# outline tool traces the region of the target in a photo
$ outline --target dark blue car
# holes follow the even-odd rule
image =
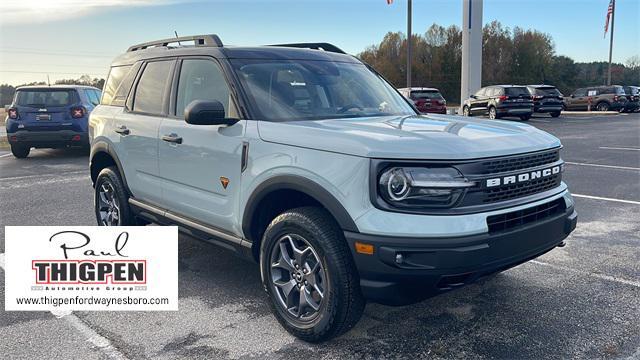
[[[18,158],[26,158],[32,148],[88,147],[88,120],[90,112],[100,103],[101,91],[95,87],[71,85],[57,85],[55,86],[24,86],[17,89],[13,102],[7,110],[6,131],[13,155]]]

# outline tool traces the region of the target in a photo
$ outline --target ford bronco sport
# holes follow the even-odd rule
[[[322,43],[248,47],[225,47],[216,35],[206,35],[157,41],[133,46],[113,62],[101,103],[90,117],[90,172],[95,188],[95,212],[98,224],[111,226],[153,223],[178,225],[185,234],[228,248],[259,263],[262,282],[277,320],[292,334],[307,341],[321,341],[343,333],[359,320],[366,300],[387,304],[407,304],[456,288],[534,258],[560,245],[577,224],[574,202],[563,181],[559,139],[526,124],[439,115],[422,116],[372,68],[330,44]]]

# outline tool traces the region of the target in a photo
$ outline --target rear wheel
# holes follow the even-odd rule
[[[555,118],[559,117],[561,113],[560,111],[555,111],[557,112],[551,112],[550,115],[554,118]]]
[[[495,107],[491,106],[488,113],[489,115],[489,119],[494,120],[498,118],[497,111]]]
[[[128,203],[128,195],[116,167],[108,167],[99,172],[95,185],[94,200],[95,214],[99,226],[124,226],[137,225]]]
[[[12,144],[11,147],[11,151],[13,155],[17,158],[27,158],[30,152],[30,146],[26,145],[22,145]]]
[[[285,212],[274,219],[266,230],[261,244],[260,259],[263,287],[270,297],[272,311],[283,327],[296,337],[309,342],[320,342],[342,334],[352,328],[360,318],[364,308],[365,302],[360,289],[358,273],[346,242],[335,220],[323,209],[312,207],[302,207]]]
[[[608,111],[610,109],[610,105],[606,102],[601,102],[597,104],[596,109],[599,111]]]
[[[521,121],[527,121],[533,116],[531,115],[524,115],[520,116]]]

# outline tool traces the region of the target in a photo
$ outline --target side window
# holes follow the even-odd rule
[[[97,92],[93,91],[95,90],[88,89],[83,91],[85,92],[85,95],[92,105],[97,106],[100,102]]]
[[[111,104],[116,92],[122,81],[131,68],[131,66],[120,66],[116,67],[112,67],[110,71],[106,82],[104,88],[102,103],[107,104]]]
[[[163,114],[163,108],[165,90],[170,79],[173,60],[168,61],[159,61],[149,62],[144,69],[136,88],[133,101],[133,111],[152,114]]]
[[[486,88],[482,88],[476,92],[475,95],[475,96],[479,97],[484,96],[484,95],[486,92]]]
[[[576,97],[581,97],[586,95],[586,89],[582,88],[583,89],[578,89],[572,94]]]
[[[222,71],[217,63],[212,60],[200,59],[185,59],[182,63],[179,77],[175,115],[180,116],[184,113],[184,109],[194,100],[218,100],[224,107],[226,116],[230,117],[229,109],[235,110],[231,99],[228,85]]]

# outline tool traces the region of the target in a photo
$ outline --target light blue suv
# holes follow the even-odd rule
[[[224,247],[259,262],[263,284],[276,317],[288,331],[306,341],[319,342],[348,331],[359,319],[366,300],[395,305],[414,302],[467,284],[483,276],[505,270],[560,246],[576,225],[577,217],[572,198],[563,182],[559,139],[526,124],[440,115],[423,116],[371,67],[327,43],[288,44],[257,47],[225,47],[216,35],[161,40],[133,46],[113,62],[101,103],[90,117],[91,158],[90,169],[95,188],[95,211],[98,224],[111,226],[153,223],[178,225],[184,233]]]

